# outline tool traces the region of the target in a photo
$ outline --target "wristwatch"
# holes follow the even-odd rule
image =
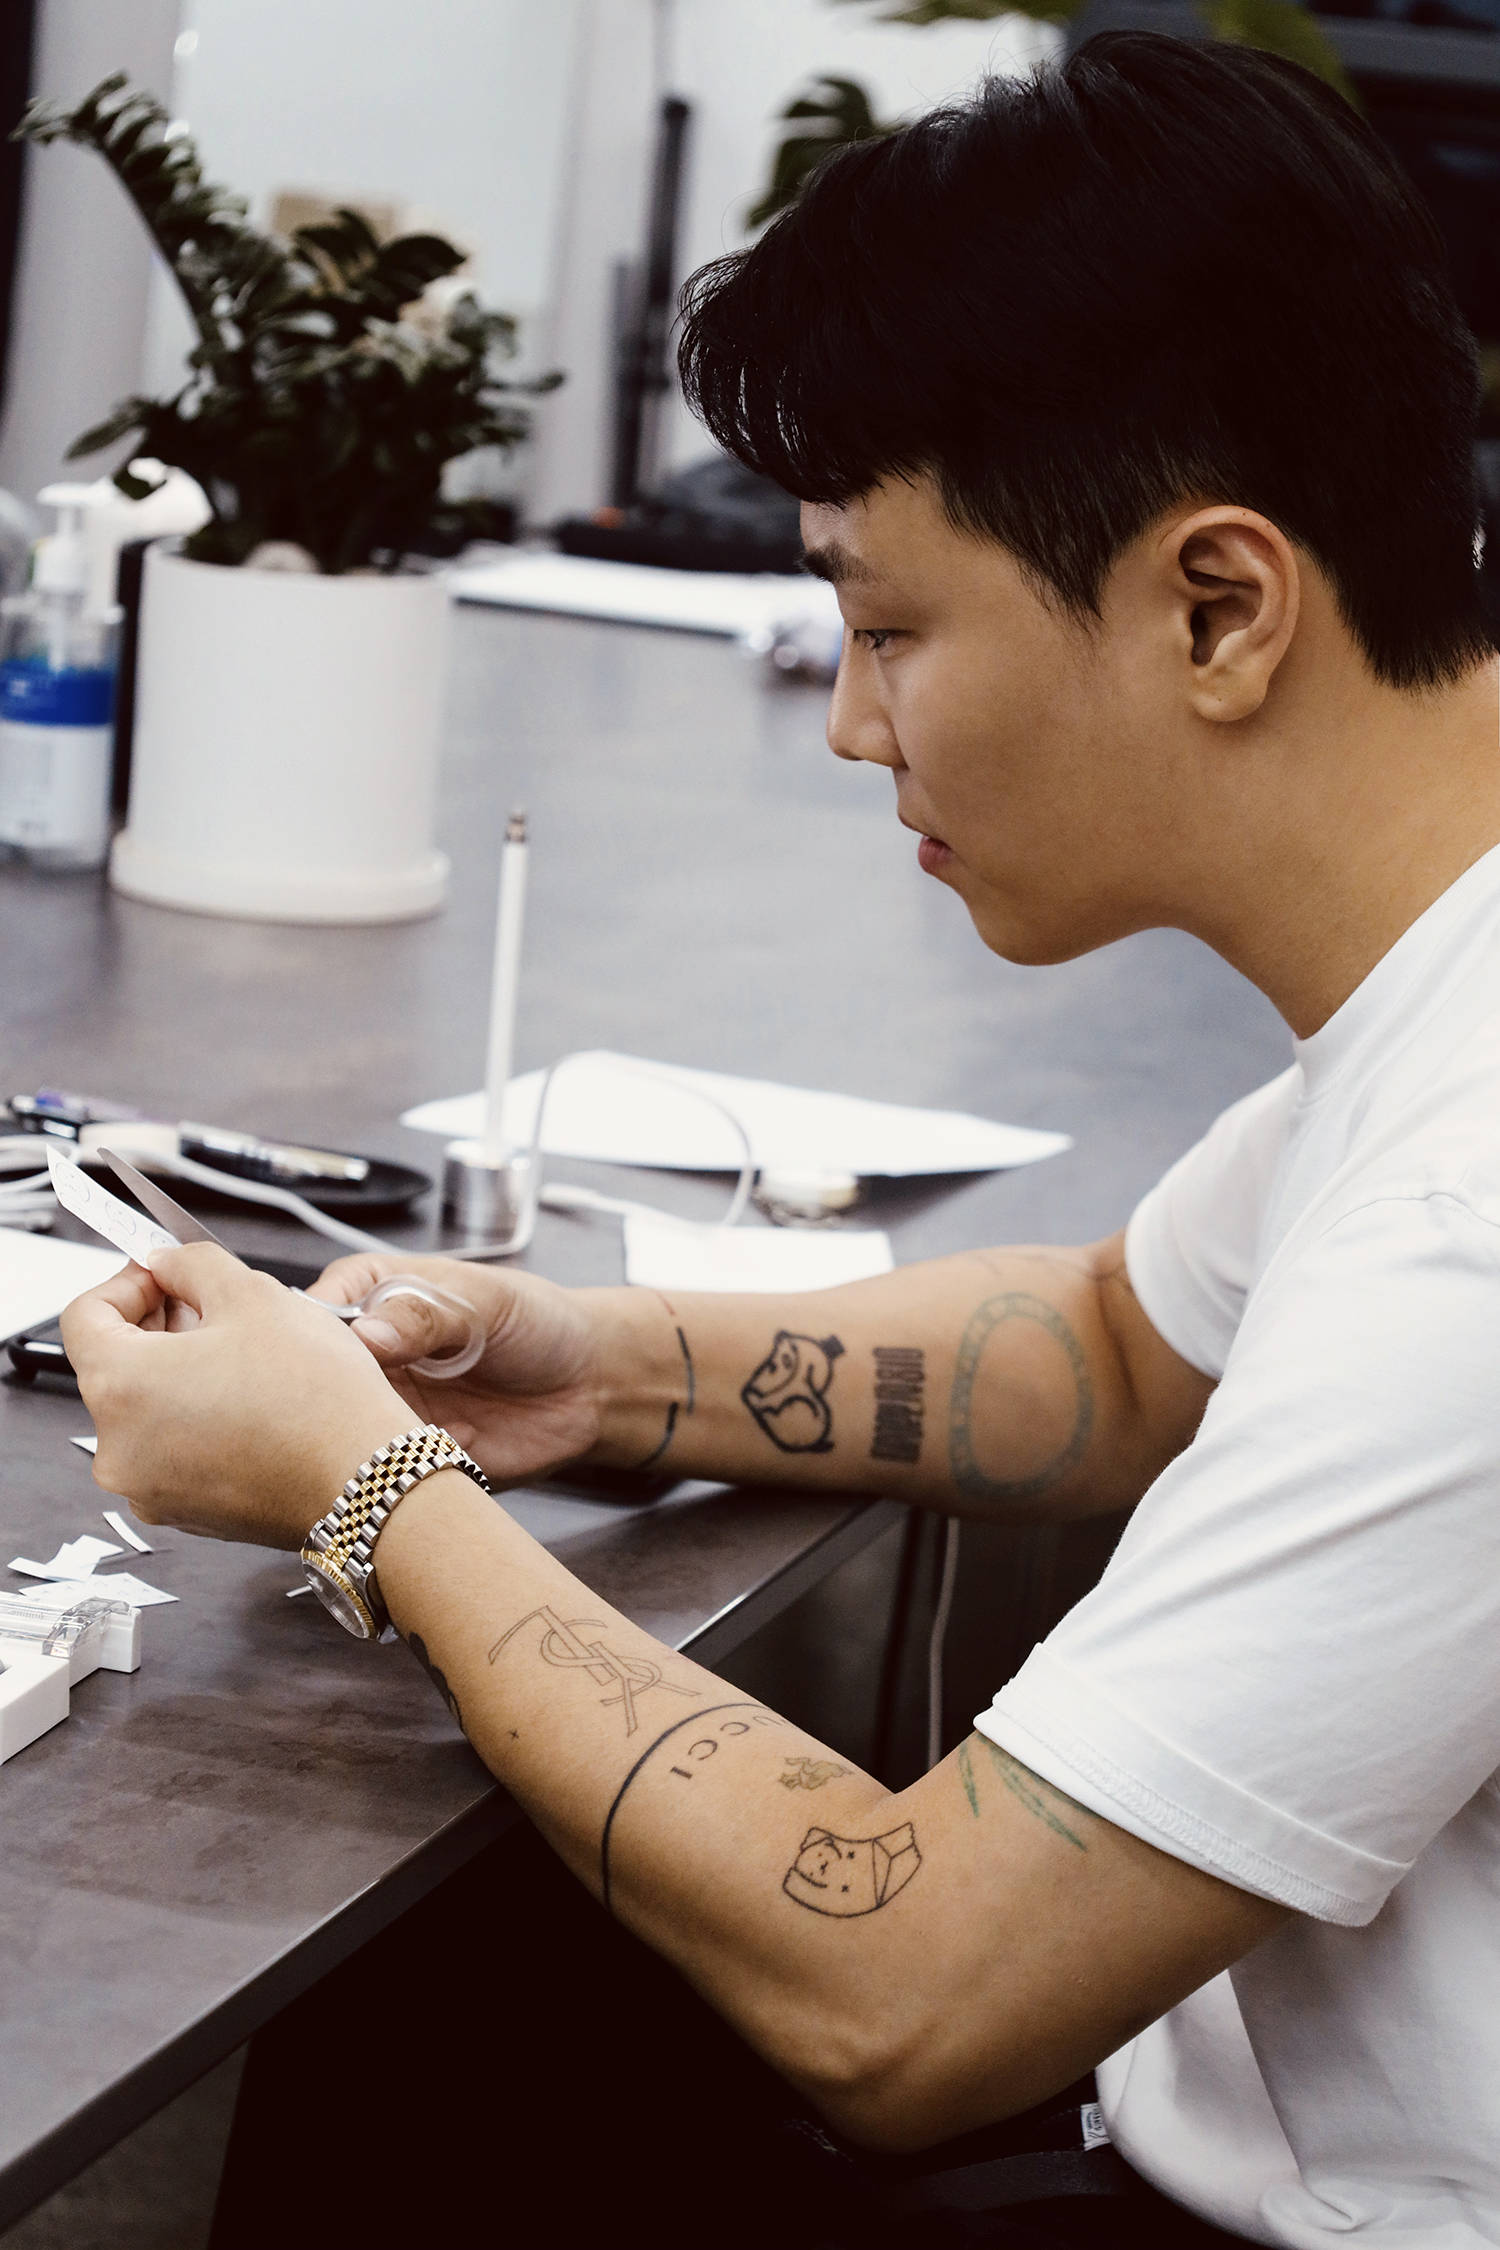
[[[401,1500],[423,1479],[442,1470],[457,1469],[474,1479],[487,1494],[491,1489],[485,1473],[448,1432],[435,1425],[421,1425],[378,1448],[351,1476],[330,1509],[311,1527],[300,1553],[307,1584],[344,1629],[359,1639],[388,1641],[396,1637],[374,1576],[373,1553],[379,1534]]]

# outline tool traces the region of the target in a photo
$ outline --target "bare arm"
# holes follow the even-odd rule
[[[1181,1863],[1078,1807],[979,1738],[898,1795],[736,1689],[645,1634],[603,1602],[467,1479],[445,1471],[405,1498],[380,1536],[377,1570],[390,1612],[488,1765],[516,1794],[568,1864],[632,1928],[674,1962],[767,2059],[852,2136],[884,2148],[916,2148],[1024,2107],[1055,2090],[1274,1929],[1285,1911]],[[159,1258],[161,1285],[132,1268],[69,1308],[64,1332],[100,1437],[94,1473],[145,1516],[224,1536],[294,1547],[358,1460],[410,1421],[410,1407],[339,1323],[208,1245]],[[181,1334],[151,1328],[165,1289],[203,1316]]]
[[[491,1350],[464,1385],[421,1387],[402,1373],[405,1362],[446,1346],[441,1317],[412,1300],[388,1307],[392,1331],[374,1344],[382,1363],[425,1415],[456,1427],[495,1475],[513,1483],[569,1457],[739,1481],[869,1491],[968,1516],[1104,1512],[1130,1504],[1193,1435],[1212,1385],[1166,1346],[1133,1298],[1119,1236],[1081,1250],[1030,1248],[961,1254],[830,1291],[783,1297],[661,1294],[648,1288],[561,1291],[535,1278],[430,1261],[447,1285],[480,1301],[491,1323]],[[355,1258],[333,1266],[318,1289],[329,1296],[361,1296],[383,1263]]]

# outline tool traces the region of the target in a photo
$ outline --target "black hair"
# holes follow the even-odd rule
[[[1196,499],[1245,505],[1270,518],[1320,566],[1374,674],[1391,685],[1417,689],[1455,680],[1492,651],[1479,605],[1473,441],[1478,399],[1477,348],[1454,300],[1434,219],[1369,128],[1341,96],[1295,65],[1251,49],[1118,31],[1099,35],[1033,79],[987,79],[970,98],[825,160],[794,205],[752,246],[701,269],[684,288],[680,365],[686,395],[721,445],[802,499],[841,505],[892,476],[932,475],[953,524],[1005,545],[1040,589],[1080,617],[1098,617],[1104,579],[1121,551],[1175,504]]]

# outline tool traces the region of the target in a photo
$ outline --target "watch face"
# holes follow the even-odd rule
[[[341,1572],[321,1559],[303,1555],[302,1565],[308,1585],[345,1630],[361,1640],[375,1638],[375,1621],[368,1608]]]

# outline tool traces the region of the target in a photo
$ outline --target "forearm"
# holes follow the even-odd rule
[[[609,1465],[665,1465],[683,1474],[876,1492],[965,1515],[1090,1512],[1129,1504],[1157,1471],[1164,1448],[1145,1428],[1108,1318],[1107,1273],[1095,1251],[1026,1249],[963,1254],[833,1290],[785,1298],[677,1294],[642,1289],[587,1292],[601,1342],[601,1438],[593,1457]]]
[[[870,1949],[829,1946],[830,1920],[798,1902],[786,1883],[810,1828],[821,1824],[864,1843],[900,1825],[881,1786],[746,1694],[654,1640],[609,1607],[462,1477],[439,1475],[401,1505],[380,1538],[380,1588],[398,1625],[486,1764],[511,1790],[570,1868],[618,1917],[683,1970],[775,2066],[817,2096],[865,2035]],[[837,1893],[828,1913],[835,1919],[855,1909]]]

